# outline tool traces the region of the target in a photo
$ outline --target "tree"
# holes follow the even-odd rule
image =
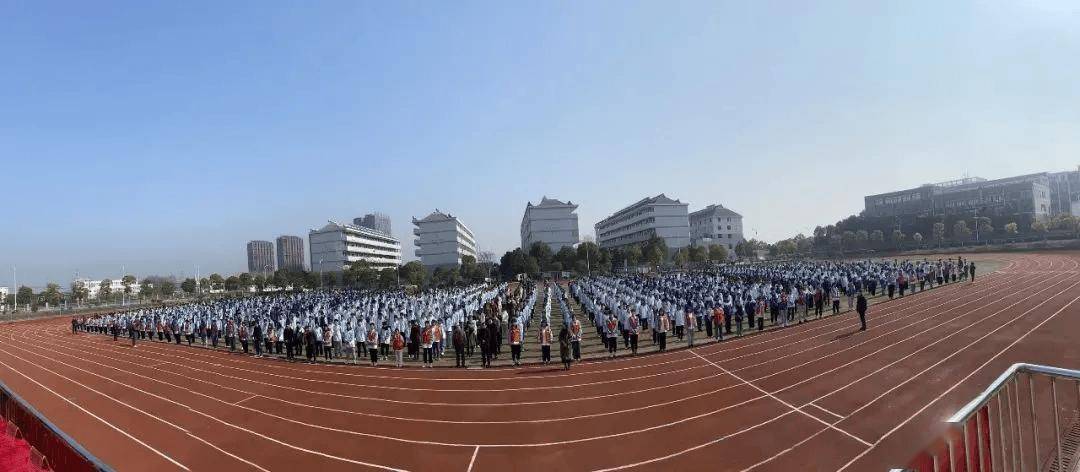
[[[262,292],[266,286],[267,282],[263,274],[256,274],[252,279],[252,283],[255,288],[260,292]]]
[[[378,284],[381,289],[389,289],[396,286],[398,282],[398,277],[397,270],[393,268],[385,268],[378,272]]]
[[[855,240],[858,246],[865,246],[869,239],[869,232],[863,229],[855,231]]]
[[[545,266],[551,263],[554,257],[554,255],[549,245],[539,241],[533,243],[529,248],[529,255],[536,259],[541,266]]]
[[[987,217],[977,217],[973,219],[973,225],[975,226],[976,232],[979,236],[991,234],[994,232],[994,228],[992,225],[992,220]]]
[[[1034,221],[1031,226],[1032,231],[1039,235],[1041,235],[1045,242],[1047,235],[1048,231],[1048,227],[1044,222],[1040,221]]]
[[[625,257],[627,266],[636,268],[640,263],[643,258],[643,254],[642,249],[639,245],[635,244],[628,247],[625,252]]]
[[[200,295],[204,289],[206,289],[210,286],[209,282],[209,278],[204,277],[198,280],[197,291],[198,291]]]
[[[969,229],[965,220],[958,220],[953,227],[953,237],[958,240],[966,240],[971,237],[972,232],[970,228]]]
[[[918,232],[917,232],[912,235],[912,240],[916,243],[917,247],[918,245],[920,248],[924,238],[922,234]]]
[[[870,239],[871,243],[879,245],[884,242],[884,236],[883,231],[879,230],[875,230],[870,233]]]
[[[250,273],[243,273],[238,276],[239,288],[245,291],[254,284],[253,278]]]
[[[84,282],[80,281],[76,281],[71,283],[71,291],[72,295],[76,300],[78,302],[84,301],[88,298],[89,294],[88,288]]]
[[[364,260],[360,260],[351,264],[342,274],[342,281],[343,285],[350,287],[370,289],[377,285],[379,276],[378,272],[372,268],[368,262]]]
[[[690,261],[695,263],[699,263],[704,262],[708,259],[708,249],[703,246],[696,246],[688,248],[688,256]]]
[[[820,246],[825,246],[828,242],[828,234],[827,229],[821,226],[816,226],[813,231],[813,237],[815,241],[815,245]]]
[[[714,261],[725,261],[729,258],[727,247],[721,244],[715,244],[710,246],[708,252],[709,256],[709,260]]]
[[[842,247],[849,249],[855,248],[856,238],[856,234],[852,231],[844,231],[842,234]]]
[[[163,297],[171,297],[175,293],[176,287],[175,283],[171,280],[165,279],[159,282],[159,290]]]
[[[906,236],[902,231],[898,229],[894,229],[891,236],[891,239],[896,245],[899,248]]]
[[[124,275],[121,280],[121,283],[123,287],[124,294],[129,295],[133,292],[132,287],[137,283],[137,279],[131,275]]]
[[[59,284],[53,283],[48,283],[45,291],[41,295],[45,302],[51,306],[55,306],[59,304],[62,298],[62,295]]]
[[[564,246],[555,254],[555,259],[560,262],[565,270],[574,267],[577,257],[576,251],[571,246]]]
[[[20,286],[17,291],[17,299],[21,301],[24,306],[28,304],[35,307],[34,299],[34,295],[33,291],[30,287],[26,286]]]
[[[155,285],[153,281],[150,277],[146,277],[138,283],[140,288],[139,293],[141,297],[153,297],[155,290]]]
[[[181,284],[181,290],[190,295],[196,292],[197,286],[197,281],[193,278],[186,278]]]
[[[1006,233],[1010,235],[1014,235],[1018,234],[1018,227],[1017,223],[1013,222],[1009,222],[1011,223],[1006,224],[1004,228]]]
[[[584,267],[585,271],[579,270],[579,272],[590,272],[594,269],[598,268],[601,256],[600,249],[596,243],[589,241],[579,243],[576,250],[577,254],[577,260],[575,264],[575,268]]]
[[[772,247],[774,255],[789,255],[794,254],[797,250],[797,244],[792,240],[788,239],[786,240],[779,241]]]
[[[234,291],[238,290],[239,286],[239,277],[235,276],[230,276],[224,280],[223,285],[226,291]]]
[[[685,247],[677,250],[674,255],[673,262],[676,266],[681,267],[685,267],[689,259],[689,250]]]
[[[112,287],[111,289],[112,281],[106,278],[101,280],[99,285],[98,298],[101,300],[108,300],[112,292]]]
[[[944,241],[945,237],[945,224],[942,222],[937,222],[933,224],[932,235],[933,239],[939,246]]]
[[[645,243],[642,249],[642,253],[645,260],[650,266],[659,266],[666,260],[669,249],[664,239],[657,236],[653,236]]]
[[[220,274],[212,273],[209,278],[210,290],[218,289],[225,289],[225,280]]]
[[[423,283],[426,276],[426,272],[424,267],[420,261],[411,261],[401,266],[398,270],[399,276],[406,284],[415,286],[419,288],[423,287]]]
[[[322,275],[322,283],[325,287],[329,288],[333,288],[338,286],[339,280],[336,272],[330,271],[332,272],[324,272]]]

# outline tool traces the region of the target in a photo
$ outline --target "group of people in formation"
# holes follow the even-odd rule
[[[793,261],[739,264],[727,264],[696,272],[673,272],[660,275],[604,276],[589,277],[571,283],[570,292],[605,343],[609,356],[615,357],[621,336],[624,349],[637,354],[640,334],[647,330],[651,332],[651,342],[660,351],[666,351],[668,335],[672,335],[692,346],[700,333],[721,342],[725,335],[741,336],[745,330],[764,330],[766,316],[771,323],[782,327],[824,316],[827,308],[831,314],[838,314],[845,299],[847,308],[859,313],[862,331],[866,329],[867,297],[886,296],[891,299],[960,280],[975,280],[975,263],[958,257],[938,260]]]
[[[399,291],[316,291],[224,299],[74,318],[71,330],[128,337],[133,347],[139,339],[202,346],[262,355],[282,355],[289,360],[304,357],[308,361],[343,359],[356,363],[365,358],[373,367],[390,358],[398,368],[408,360],[430,367],[452,349],[456,367],[464,367],[479,352],[481,366],[490,367],[508,344],[512,363],[519,366],[528,334],[535,337],[543,365],[552,362],[552,344],[556,344],[565,370],[581,359],[582,325],[569,304],[571,296],[579,304],[612,358],[617,354],[620,336],[625,350],[637,355],[640,335],[650,330],[652,345],[665,352],[669,334],[692,346],[700,333],[721,342],[725,335],[742,335],[745,330],[763,330],[766,317],[778,327],[824,316],[826,308],[839,314],[843,300],[858,313],[866,330],[867,295],[893,298],[964,279],[975,280],[975,263],[957,259],[830,262],[810,261],[728,264],[701,271],[642,275],[585,277],[569,283],[533,282],[471,285],[463,288],[431,289],[414,295]],[[553,302],[559,306],[562,317],[558,333],[553,332],[551,320]],[[534,318],[539,321],[535,332],[531,331]]]

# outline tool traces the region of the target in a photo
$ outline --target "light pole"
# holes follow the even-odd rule
[[[18,297],[17,270],[16,266],[13,265],[13,288],[14,292],[13,307],[13,313],[18,311]]]
[[[319,263],[320,272],[319,288],[322,289],[323,287],[323,278],[324,276],[323,271],[323,267],[324,259],[320,258]]]

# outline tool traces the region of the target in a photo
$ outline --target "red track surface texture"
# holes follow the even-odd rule
[[[580,364],[568,372],[538,366],[489,370],[403,369],[295,364],[159,343],[140,343],[135,349],[100,335],[72,335],[66,319],[11,324],[0,327],[0,378],[92,453],[118,470],[346,470],[391,469],[456,471],[525,470],[821,470],[882,471],[905,463],[943,430],[942,421],[1012,363],[1022,361],[1080,368],[1080,347],[1065,334],[1080,330],[1080,254],[998,255],[1003,268],[972,283],[960,283],[871,307],[867,332],[857,332],[857,318],[842,316],[688,350]]]

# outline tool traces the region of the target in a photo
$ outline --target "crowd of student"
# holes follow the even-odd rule
[[[849,262],[805,261],[724,265],[699,272],[677,272],[654,276],[639,275],[619,277],[598,276],[583,279],[572,284],[571,291],[605,343],[610,356],[615,356],[620,336],[625,348],[636,354],[639,334],[647,329],[652,332],[652,342],[661,351],[665,350],[669,333],[693,347],[696,332],[704,331],[706,336],[721,340],[725,334],[743,335],[743,328],[763,330],[766,315],[774,325],[786,326],[795,321],[801,323],[812,317],[822,317],[827,307],[833,314],[840,313],[842,300],[846,299],[848,309],[859,311],[865,329],[866,294],[873,298],[880,291],[891,299],[938,285],[974,277],[975,264],[959,257],[952,259],[910,261],[855,261]]]
[[[587,277],[570,283],[567,291],[558,283],[474,285],[465,288],[429,290],[412,296],[401,292],[318,291],[215,300],[175,306],[152,308],[72,319],[72,330],[128,337],[133,345],[140,339],[200,345],[259,355],[283,355],[288,359],[304,356],[308,361],[367,358],[372,366],[390,357],[399,368],[409,359],[429,368],[452,348],[456,367],[465,367],[479,350],[481,365],[488,368],[508,344],[513,365],[519,365],[538,299],[543,307],[535,334],[542,364],[551,362],[553,343],[565,368],[581,358],[582,325],[568,303],[571,296],[580,304],[611,357],[616,356],[620,336],[625,349],[636,355],[641,334],[648,330],[658,351],[666,350],[669,333],[693,347],[698,332],[720,341],[725,334],[743,335],[744,329],[763,330],[765,317],[778,326],[823,316],[826,308],[837,314],[845,297],[848,309],[858,310],[865,330],[866,294],[876,296],[879,291],[890,298],[975,276],[975,264],[958,257],[954,260],[825,262],[811,261],[721,265],[704,271],[644,275]],[[551,329],[552,303],[558,304],[563,318],[557,335]]]

